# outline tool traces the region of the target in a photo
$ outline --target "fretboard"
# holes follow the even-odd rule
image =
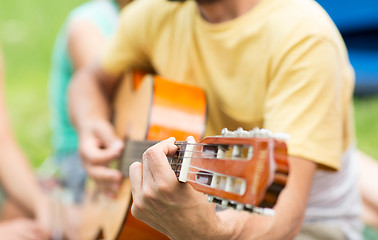
[[[134,162],[141,162],[143,153],[150,147],[157,143],[157,141],[138,141],[126,140],[125,142],[125,146],[120,160],[119,167],[120,170],[124,176],[128,177],[129,175],[129,169],[130,165]]]
[[[132,163],[137,161],[140,162],[142,161],[142,156],[145,150],[157,143],[157,141],[138,141],[126,140],[125,145],[120,162],[119,168],[123,175],[127,177],[129,176],[129,168]],[[186,147],[186,142],[176,142],[177,147],[178,145],[178,150],[174,156],[167,158],[170,164],[178,179],[180,172],[182,163],[184,158],[184,154]]]

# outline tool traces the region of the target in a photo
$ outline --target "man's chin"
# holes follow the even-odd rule
[[[210,4],[220,1],[218,0],[193,0],[196,1],[199,5],[203,5]],[[171,1],[184,2],[189,0],[169,0],[167,1]]]

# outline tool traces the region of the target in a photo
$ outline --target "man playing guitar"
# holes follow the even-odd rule
[[[270,217],[229,210],[216,212],[203,196],[189,186],[178,183],[167,162],[160,160],[175,149],[171,138],[148,150],[144,156],[143,163],[135,163],[130,168],[130,176],[134,198],[133,212],[135,216],[173,239],[289,239],[310,236],[316,239],[360,239],[359,203],[354,153],[351,100],[354,77],[347,55],[345,46],[335,26],[321,7],[311,0],[204,0],[188,1],[140,0],[132,3],[123,11],[117,33],[99,63],[75,74],[70,90],[70,101],[71,115],[80,137],[80,148],[87,172],[110,194],[116,193],[122,178],[120,171],[108,167],[109,162],[120,155],[124,143],[115,135],[110,119],[110,102],[120,77],[124,72],[134,69],[154,72],[170,79],[199,86],[206,91],[208,102],[208,118],[205,135],[216,135],[225,127],[229,129],[263,127],[275,132],[284,132],[292,136],[288,142],[290,173],[286,187],[281,194],[275,207],[276,214]]]

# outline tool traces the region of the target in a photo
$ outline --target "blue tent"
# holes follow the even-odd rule
[[[378,94],[378,0],[362,0],[358,1],[352,0],[316,0],[329,14],[342,34],[348,49],[350,60],[356,72],[356,83],[355,94],[359,95]]]

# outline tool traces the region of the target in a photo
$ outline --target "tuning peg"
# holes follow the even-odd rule
[[[267,138],[274,138],[274,139],[286,141],[290,139],[290,135],[283,133],[275,133],[273,134],[270,130],[262,128],[255,127],[255,128],[249,131],[243,130],[243,128],[238,128],[237,130],[233,131],[228,130],[227,128],[223,128],[221,132],[222,136],[225,137],[248,137]]]
[[[228,135],[229,135],[230,131],[226,128],[223,128],[221,132],[221,135],[225,137]]]
[[[290,139],[290,135],[285,133],[275,133],[273,136],[275,139],[284,141],[288,141]]]

